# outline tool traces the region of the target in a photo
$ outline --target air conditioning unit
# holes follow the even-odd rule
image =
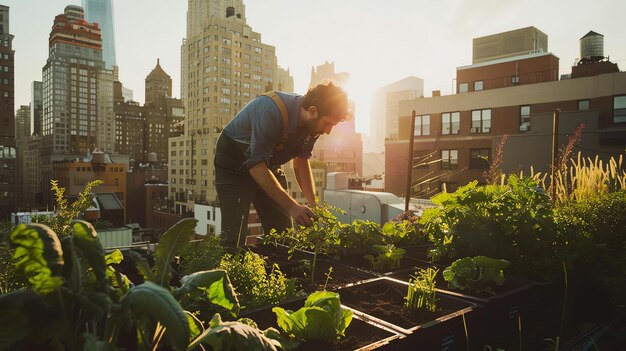
[[[470,133],[479,133],[480,128],[478,127],[474,127],[470,128]]]
[[[484,127],[484,132],[487,133],[491,132],[490,131],[490,127],[486,127],[485,129]]]
[[[521,132],[525,132],[529,131],[530,127],[530,125],[528,124],[523,124],[521,125],[520,125],[519,129]]]

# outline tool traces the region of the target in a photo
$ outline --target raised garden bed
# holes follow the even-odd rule
[[[446,349],[452,350],[466,345],[467,340],[464,325],[464,315],[473,313],[474,309],[478,307],[476,304],[441,293],[437,293],[437,310],[433,312],[423,310],[415,311],[408,310],[403,307],[408,285],[408,283],[386,277],[382,277],[353,285],[338,290],[344,305],[352,309],[355,315],[367,320],[384,325],[408,336],[393,343],[394,350],[414,350],[416,345],[425,350]]]
[[[345,333],[345,337],[331,344],[323,343],[303,343],[296,349],[301,351],[308,350],[316,351],[323,350],[351,350],[364,351],[378,349],[382,349],[395,350],[390,343],[404,336],[392,329],[363,320],[361,317],[355,315],[352,320]],[[277,328],[277,319],[275,314],[270,307],[246,312],[240,316],[249,318],[255,321],[260,329],[265,329],[271,327]],[[296,310],[303,306],[305,300],[301,298],[280,305],[281,307],[291,310]]]

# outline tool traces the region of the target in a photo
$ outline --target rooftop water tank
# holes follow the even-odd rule
[[[157,153],[153,152],[150,152],[148,155],[148,162],[152,163],[157,162]]]
[[[590,31],[584,36],[580,40],[580,52],[581,58],[596,59],[604,59],[604,36],[600,34],[593,31]]]

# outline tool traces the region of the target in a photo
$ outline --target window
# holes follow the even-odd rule
[[[460,127],[460,112],[454,112],[450,113],[442,113],[442,134],[446,135],[449,134],[458,134]]]
[[[519,83],[519,76],[517,75],[511,77],[511,81],[512,85],[518,85]]]
[[[459,84],[459,93],[464,93],[468,92],[468,83],[463,83]]]
[[[489,168],[489,163],[491,155],[491,149],[487,148],[483,149],[470,149],[470,169],[485,169]]]
[[[483,90],[483,81],[478,81],[474,82],[474,91],[479,91]]]
[[[441,169],[456,169],[458,165],[458,150],[454,149],[455,150],[442,150],[441,153]]]
[[[449,193],[456,191],[458,188],[458,183],[456,182],[441,182],[440,185],[440,191],[445,191]]]
[[[578,110],[589,110],[589,100],[581,100],[579,101],[578,102]]]
[[[470,133],[489,133],[491,126],[491,109],[484,109],[482,110],[476,110],[472,111],[472,124],[470,129]]]
[[[426,115],[422,116],[416,116],[415,121],[415,127],[414,136],[429,135],[430,135],[430,115]]]
[[[626,95],[624,96],[615,96],[614,99],[614,105],[613,122],[616,123],[622,123],[626,122]]]
[[[522,132],[526,132],[530,130],[530,106],[528,105],[523,105],[525,106],[520,106],[520,126],[519,130]]]

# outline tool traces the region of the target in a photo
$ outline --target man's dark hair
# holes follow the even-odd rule
[[[332,114],[343,113],[342,120],[350,119],[352,116],[347,94],[342,88],[332,81],[327,81],[319,84],[314,87],[310,88],[303,98],[302,107],[307,111],[312,105],[317,108],[319,116],[328,116]]]

